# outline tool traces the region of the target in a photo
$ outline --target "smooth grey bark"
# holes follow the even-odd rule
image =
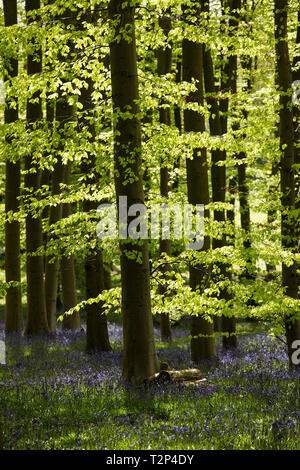
[[[18,220],[11,221],[5,220],[5,278],[6,282],[21,282],[20,250],[20,224]],[[20,162],[18,158],[15,160],[8,154],[5,165],[5,214],[11,213],[16,214],[19,210],[20,185],[21,181]],[[23,317],[21,295],[21,288],[18,284],[17,286],[12,286],[7,289],[5,301],[5,333],[19,332],[23,326]],[[4,0],[3,4],[5,28],[17,24],[17,4],[16,0]],[[6,57],[4,59],[5,75],[4,79],[5,83],[18,76],[18,58]],[[18,121],[18,107],[14,108],[9,99],[7,99],[4,114],[4,124],[10,124]],[[7,149],[13,144],[14,136],[7,132],[6,139]]]
[[[103,304],[101,301],[100,304],[95,304],[87,305],[86,310],[87,314],[86,347],[87,352],[111,351],[112,349],[109,339],[107,321],[106,315],[103,312]],[[86,258],[85,263],[86,289],[86,298],[93,298],[100,294],[105,288],[105,278],[103,258],[101,250]]]
[[[110,344],[108,331],[107,318],[103,310],[103,302],[98,303],[93,303],[86,306],[87,321],[86,326],[86,348],[87,352],[92,352],[109,351],[112,349]],[[85,259],[85,277],[86,299],[97,297],[105,288],[105,275],[102,251],[98,245]],[[87,88],[83,87],[79,99],[82,106],[81,115],[78,120],[79,131],[86,130],[90,136],[90,142],[94,142],[96,138],[95,117],[95,104],[93,100],[94,84],[91,78],[86,78]],[[96,154],[89,153],[88,158],[82,166],[82,169],[86,177],[86,186],[99,184],[99,175],[96,171]],[[83,207],[86,212],[95,212],[99,204],[97,201],[84,200]],[[85,20],[91,24],[97,20],[89,9],[84,16]],[[80,23],[78,29],[83,28]]]
[[[188,199],[189,203],[193,205],[200,204],[207,205],[209,201],[208,168],[207,165],[207,153],[206,148],[195,148],[193,151],[193,157],[186,160]],[[197,84],[197,90],[189,95],[187,102],[196,102],[201,105],[203,104],[203,45],[185,39],[183,42],[183,80],[189,82],[195,79]],[[200,315],[191,317],[191,356],[193,361],[198,362],[203,359],[209,359],[215,356],[216,352],[213,323],[207,320]],[[186,109],[184,112],[184,130],[187,132],[205,132],[205,123],[204,116],[197,112]],[[190,285],[193,290],[202,287],[204,282],[209,282],[209,274],[204,266],[190,266]],[[210,247],[210,242],[209,237],[205,236],[202,250],[207,251]],[[193,7],[194,11],[200,7],[200,2],[194,2]],[[205,209],[205,217],[208,217],[208,211]]]
[[[291,104],[291,97],[289,92],[292,86],[292,79],[287,36],[287,24],[288,0],[275,0],[274,7],[275,29],[276,59],[276,68],[278,76],[278,82],[280,94],[280,130],[279,128],[281,157],[280,164],[281,188],[282,195],[281,200],[282,209],[281,218],[281,230],[282,246],[285,248],[295,250],[296,242],[295,223],[291,214],[295,209],[295,174],[293,166],[294,164],[294,134],[293,111]],[[290,367],[295,366],[292,361],[293,347],[293,342],[300,339],[300,320],[293,318],[292,315],[285,312],[285,322],[287,345],[289,361]],[[296,261],[290,266],[282,263],[282,284],[286,291],[286,295],[295,299],[298,299],[298,286],[297,284]]]
[[[73,255],[69,256],[63,255],[60,264],[61,274],[62,294],[63,312],[66,312],[77,305],[76,277],[75,272],[75,263]],[[81,326],[79,312],[75,311],[72,315],[63,316],[63,321],[62,323],[63,329],[78,330]],[[66,166],[65,172],[64,183],[68,186],[70,185],[71,171],[71,164],[70,160]],[[71,214],[71,203],[64,203],[62,210],[62,217],[67,219]]]
[[[182,133],[182,120],[181,109],[179,105],[175,105],[174,108],[174,123],[180,134]],[[176,83],[179,84],[181,83],[182,75],[182,59],[178,57],[177,61],[176,78]],[[179,174],[176,174],[174,180],[172,187],[173,191],[174,190],[178,189],[179,185]],[[180,158],[179,156],[177,160],[174,164],[174,170],[175,170],[179,171],[180,167]]]
[[[26,229],[27,277],[27,318],[25,330],[25,334],[30,335],[37,335],[49,333],[46,311],[44,279],[44,263],[43,256],[38,256],[32,255],[43,245],[42,234],[42,224],[40,216],[36,217],[32,213],[28,212],[26,216]],[[34,155],[29,151],[25,161],[25,168],[27,172],[25,176],[25,188],[30,189],[30,193],[34,195],[40,187],[40,170],[38,165],[34,160]],[[42,105],[40,91],[36,91],[33,96],[28,99],[26,115],[28,129],[33,131],[42,119]],[[32,43],[36,49],[34,54],[27,57],[27,70],[29,76],[42,73],[42,53],[41,46],[37,43],[34,37]],[[25,5],[25,9],[29,24],[32,20],[29,14],[33,11],[38,11],[40,7],[40,0],[26,0]]]
[[[58,135],[58,147],[54,149],[56,160],[51,178],[51,193],[54,197],[61,194],[61,185],[64,181],[65,173],[65,166],[62,161],[62,153],[65,145],[64,141],[66,137],[65,129],[74,118],[74,113],[73,108],[68,102],[68,97],[63,95],[61,88],[58,91],[58,97],[56,101],[55,126],[52,130]],[[51,333],[56,333],[56,310],[58,283],[58,278],[60,263],[58,256],[46,256],[45,265],[45,291],[47,316],[49,328]],[[62,204],[58,204],[50,207],[49,220],[49,225],[55,225],[62,217]],[[74,15],[71,10],[67,9],[62,14],[62,19],[59,15],[54,19],[61,22],[65,29],[74,22]],[[53,111],[49,109],[51,104],[47,102],[47,118],[53,117]],[[64,64],[68,61],[60,52],[57,59]],[[62,76],[61,80],[63,84],[66,80],[66,77]],[[48,241],[53,239],[53,236],[49,235]],[[72,44],[69,40],[69,45],[72,51]]]
[[[216,95],[215,76],[213,63],[210,50],[207,46],[204,46],[203,54],[204,76],[205,89],[207,97],[207,102],[211,105],[209,121],[210,131],[211,136],[221,136],[223,132],[221,123],[219,105]],[[213,202],[219,202],[224,203],[226,194],[226,151],[219,149],[213,149],[211,152],[212,157],[211,178]],[[216,331],[222,331],[227,334],[223,338],[223,347],[237,347],[237,338],[234,334],[236,321],[234,317],[225,317],[221,315],[214,320],[214,326]],[[214,210],[214,220],[225,228],[225,210]],[[227,241],[224,233],[221,239],[213,239],[212,244],[214,249],[220,248],[227,245]],[[224,262],[219,265],[220,273],[217,275],[223,278],[230,278],[230,274],[228,268]],[[228,301],[232,298],[231,294],[226,288],[220,292],[220,297]],[[204,10],[208,12],[208,4],[202,6]]]
[[[114,115],[114,144],[115,184],[117,197],[126,195],[128,207],[135,203],[144,203],[144,194],[141,173],[141,130],[140,121],[137,115],[139,111],[138,100],[138,86],[135,32],[134,8],[128,5],[128,1],[116,0],[111,0],[109,4],[109,12],[111,23],[115,35],[110,45],[112,96]],[[146,240],[135,241],[128,239],[120,241],[121,257],[121,276],[124,355],[123,364],[123,375],[126,379],[139,381],[154,374],[160,369],[155,349],[150,296],[149,261],[148,245]],[[131,259],[126,253],[131,253],[135,252],[139,259]],[[125,118],[119,113],[131,111],[131,117]],[[126,29],[128,40],[122,34]],[[128,174],[133,178],[128,181]]]
[[[295,103],[293,107],[294,125],[294,143],[295,141],[294,150],[295,178],[295,208],[300,211],[300,118],[299,95],[299,88],[298,90],[298,104]],[[294,56],[293,62],[292,77],[292,82],[300,81],[300,53]],[[300,217],[298,217],[298,221],[296,223],[296,241],[297,245],[296,249],[300,252]],[[300,42],[300,9],[298,9],[297,22],[297,28],[296,43],[299,48]],[[300,279],[300,266],[298,262],[297,269],[297,283],[299,289]]]
[[[241,226],[243,233],[243,245],[246,251],[246,257],[249,267],[253,264],[249,255],[249,249],[251,248],[250,233],[250,215],[249,194],[249,190],[247,176],[247,165],[246,160],[247,156],[245,150],[237,155],[241,162],[238,166],[238,184],[239,192],[240,214]],[[242,88],[245,93],[251,91],[252,85],[252,72],[253,62],[252,57],[243,55],[240,61],[242,70],[246,73],[246,86]],[[243,0],[243,6],[245,10],[243,14],[245,22],[248,18],[247,11],[247,3]],[[248,116],[247,109],[242,110],[244,120],[247,120]],[[247,268],[246,274],[246,278],[252,278]],[[239,17],[239,13],[236,16],[238,25]],[[252,34],[252,28],[250,28],[250,34]],[[252,3],[252,10],[254,7],[254,3]],[[243,137],[246,137],[245,133]]]
[[[172,63],[172,49],[167,47],[162,47],[158,50],[157,57],[157,65],[158,75],[161,76],[171,73]],[[167,158],[165,158],[165,162],[162,162],[160,168],[160,195],[167,200],[169,195],[169,170],[167,164]],[[169,341],[172,339],[172,335],[169,316],[168,314],[160,314],[160,330],[162,338]],[[171,125],[171,117],[170,106],[166,107],[163,99],[159,111],[159,123],[169,126]],[[159,246],[160,256],[164,253],[169,256],[171,256],[171,240],[163,239],[161,238],[159,242]],[[171,28],[171,19],[166,16],[159,18],[159,24],[163,31],[166,39]],[[166,279],[167,278],[170,267],[166,264],[160,269]],[[167,290],[165,286],[161,285],[158,292],[162,295],[167,295]]]

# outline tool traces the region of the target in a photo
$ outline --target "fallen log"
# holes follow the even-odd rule
[[[200,370],[198,369],[190,369],[186,370],[182,370],[176,371],[177,370],[169,371],[168,372],[172,378],[178,381],[190,381],[199,380],[203,378],[203,376]]]
[[[159,384],[163,383],[178,382],[188,386],[195,385],[207,385],[207,379],[203,378],[202,372],[198,369],[188,369],[186,370],[163,370],[149,377],[148,383],[154,383]]]
[[[202,379],[193,381],[187,381],[183,382],[185,386],[204,386],[204,387],[208,386],[208,380],[205,378]]]

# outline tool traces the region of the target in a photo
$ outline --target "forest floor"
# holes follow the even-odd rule
[[[109,330],[114,352],[88,355],[84,352],[85,336],[84,332],[70,333],[59,331],[56,337],[44,339],[35,338],[30,340],[23,338],[19,342],[13,337],[6,338],[8,364],[0,367],[0,412],[3,424],[5,449],[155,449],[174,450],[203,449],[300,449],[300,398],[299,394],[300,374],[289,372],[284,344],[278,340],[270,338],[251,324],[247,324],[253,334],[239,335],[239,346],[235,352],[224,351],[218,339],[218,352],[216,360],[203,363],[199,366],[210,382],[207,388],[189,387],[179,384],[158,385],[137,390],[129,387],[121,380],[122,347],[122,329],[118,323],[109,323]],[[159,332],[155,329],[157,349],[160,360],[167,361],[173,369],[196,367],[190,360],[188,332],[185,328],[175,328],[172,343],[161,342]],[[0,339],[4,339],[3,326],[1,322]]]

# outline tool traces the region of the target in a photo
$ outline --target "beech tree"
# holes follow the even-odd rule
[[[300,121],[299,98],[295,102],[293,107],[294,129],[294,140],[295,144],[294,147],[295,181],[295,209],[299,211],[300,209],[300,127],[299,125]],[[299,97],[300,64],[300,53],[298,48],[298,52],[296,52],[293,59],[292,78],[293,84],[298,83],[297,97]],[[300,217],[298,217],[298,222],[296,222],[296,239],[295,241],[298,245],[295,250],[299,252],[300,244]],[[299,48],[300,42],[300,9],[298,9],[297,16],[297,25],[296,44]],[[298,277],[298,287],[299,285],[299,263],[297,263]]]
[[[194,148],[192,152],[192,157],[187,159],[186,164],[187,176],[188,202],[193,205],[200,204],[207,205],[209,201],[208,170],[207,161],[207,152],[206,148]],[[195,102],[201,106],[203,103],[203,44],[184,39],[183,44],[183,80],[190,82],[194,79],[196,80],[196,91],[190,94],[187,99],[188,102]],[[213,324],[212,320],[210,321],[197,314],[191,318],[191,352],[192,358],[195,362],[199,362],[199,360],[211,358],[216,354]],[[186,132],[205,132],[205,120],[203,115],[196,111],[186,109],[184,112],[184,128]],[[199,289],[201,293],[205,283],[209,282],[210,275],[205,267],[200,265],[190,266],[190,285],[193,290]],[[210,237],[204,235],[203,251],[209,250],[210,246]],[[194,1],[191,6],[198,14],[200,11],[200,2]],[[208,212],[205,208],[205,217],[208,218]]]
[[[18,283],[15,285],[10,285],[6,293],[6,304],[5,327],[6,333],[19,332],[23,326],[23,321],[20,283],[21,279],[20,252],[20,224],[18,220],[11,220],[7,219],[5,223],[5,274],[7,283]],[[14,155],[14,138],[9,127],[10,123],[15,123],[18,119],[18,109],[17,100],[15,106],[9,97],[6,102],[6,107],[4,113],[4,122],[7,127],[6,138],[7,149],[5,179],[5,213],[8,218],[10,213],[14,216],[18,213],[20,204],[20,182],[21,184],[20,161],[18,155]],[[3,5],[5,26],[9,27],[17,24],[17,1],[4,0]],[[18,76],[18,58],[9,56],[5,58],[5,85],[9,84],[10,80]]]
[[[41,216],[28,212],[26,216],[26,243],[27,261],[26,265],[27,271],[27,315],[25,333],[33,335],[45,334],[49,332],[46,310],[44,276],[43,256],[36,254],[37,250],[43,245]],[[25,164],[26,171],[25,180],[26,196],[36,195],[40,187],[40,169],[34,153],[36,146],[33,142],[28,149]],[[31,133],[38,132],[42,117],[42,111],[41,90],[36,90],[32,96],[28,99],[26,117],[28,125],[28,129]],[[38,39],[33,36],[30,46],[31,49],[27,59],[27,72],[30,80],[42,72],[42,49]],[[38,12],[40,5],[40,0],[26,0],[25,7],[28,24],[33,24],[33,19],[32,14]]]
[[[144,204],[144,196],[141,172],[141,133],[138,102],[138,84],[136,54],[134,9],[127,1],[119,0],[111,0],[109,4],[109,14],[114,36],[110,44],[112,99],[114,111],[114,144],[115,182],[117,201],[120,196],[126,196],[128,207],[136,203]],[[134,241],[129,239],[120,242],[121,256],[122,310],[123,324],[124,357],[123,362],[123,374],[125,378],[141,380],[157,372],[159,368],[154,342],[150,295],[148,245],[146,240],[140,240]],[[130,251],[135,254],[134,258],[129,256]],[[125,225],[128,229],[129,219]]]
[[[67,135],[68,127],[74,116],[73,108],[68,102],[68,96],[62,90],[63,86],[66,81],[66,77],[61,76],[61,86],[58,92],[58,96],[55,105],[55,127],[52,131],[56,133],[58,142],[55,151],[55,156],[56,160],[53,171],[51,175],[51,194],[54,197],[61,193],[61,186],[65,179],[66,166],[62,160],[62,155],[65,145],[64,141]],[[58,278],[60,263],[58,256],[53,258],[51,255],[46,257],[45,276],[45,289],[47,316],[49,328],[53,334],[56,330],[56,311],[58,282]],[[50,207],[49,220],[49,226],[52,226],[61,219],[63,209],[62,204],[55,204]],[[71,10],[67,9],[62,14],[62,20],[57,14],[55,17],[56,21],[61,22],[63,31],[73,22],[73,16]],[[70,308],[76,305],[76,297],[73,302],[64,302],[67,303],[66,309]],[[63,63],[68,60],[61,54],[59,54],[58,60]],[[63,275],[63,293],[65,290],[66,281]],[[72,51],[72,46],[69,40],[66,45]],[[70,322],[70,319],[64,321]]]
[[[108,332],[107,319],[105,312],[103,312],[103,302],[97,303],[87,304],[86,309],[87,320],[86,323],[86,350],[89,352],[110,351],[112,349],[110,344]],[[85,257],[85,277],[86,299],[95,298],[105,290],[105,272],[103,256],[101,248],[96,243],[96,248]],[[95,114],[95,104],[93,99],[94,85],[92,78],[88,77],[86,81],[86,87],[81,88],[81,94],[79,99],[82,106],[81,115],[78,120],[78,125],[81,132],[85,129],[88,133],[90,137],[90,142],[95,142],[96,137]],[[95,153],[89,152],[87,161],[82,166],[86,179],[87,186],[92,186],[99,183],[99,175],[96,169],[96,157]],[[95,24],[98,15],[89,8],[80,18],[80,23],[79,28],[82,28],[82,22],[83,18],[90,24]],[[84,210],[89,213],[95,212],[98,205],[98,201],[85,200],[83,204]]]
[[[63,311],[66,312],[77,306],[76,278],[75,271],[74,256],[64,253],[61,258],[61,271],[62,293],[62,297]],[[68,329],[80,329],[80,319],[78,311],[74,311],[71,315],[64,316],[63,321],[63,328]],[[67,186],[70,186],[71,168],[71,162],[67,163],[65,171],[64,182]],[[63,203],[62,216],[64,218],[68,218],[71,214],[71,204],[68,202]]]
[[[203,54],[204,81],[207,101],[210,106],[210,116],[209,120],[210,132],[211,136],[222,136],[223,132],[220,114],[220,108],[217,95],[216,81],[213,62],[210,49],[204,45]],[[211,150],[212,163],[211,170],[212,198],[214,203],[219,203],[224,204],[226,200],[226,151],[219,148]],[[235,334],[235,318],[220,315],[217,319],[221,324],[215,321],[215,326],[220,330],[230,335],[223,336],[223,343],[225,347],[235,347],[237,342]],[[223,234],[217,238],[213,238],[212,245],[215,250],[227,245],[226,237],[224,232],[225,222],[226,221],[224,208],[214,209],[214,220],[219,224]],[[216,277],[226,278],[231,277],[226,264],[221,263],[218,267]],[[231,300],[230,289],[226,288],[221,290],[220,297],[226,300]],[[202,10],[208,12],[209,10],[209,4],[203,1]]]
[[[280,97],[280,112],[279,110],[280,123],[279,132],[281,157],[280,162],[281,200],[282,207],[281,220],[281,230],[282,244],[284,248],[295,250],[296,243],[294,214],[295,210],[295,184],[294,161],[294,148],[295,144],[294,137],[293,110],[291,101],[292,79],[287,36],[287,26],[288,4],[288,0],[275,0],[274,5],[275,30],[276,52],[276,66],[278,77],[278,82]],[[284,312],[288,354],[290,366],[293,366],[292,357],[294,351],[293,346],[293,342],[300,339],[300,321],[295,314],[292,309],[287,307]],[[282,284],[287,295],[294,299],[298,299],[297,265],[295,261],[290,265],[282,263]]]
[[[171,73],[172,63],[172,51],[170,47],[166,46],[160,48],[157,53],[157,67],[159,76],[165,75]],[[160,195],[168,201],[169,189],[169,178],[168,157],[167,153],[161,163],[160,172]],[[171,340],[172,336],[169,317],[168,313],[162,313],[160,317],[160,321],[161,335],[163,339]],[[159,113],[159,119],[160,123],[167,126],[171,126],[171,111],[168,105],[162,101]],[[162,236],[160,240],[160,254],[164,253],[171,257],[171,240],[166,239]],[[171,20],[166,16],[159,18],[159,25],[163,30],[166,39],[167,41],[168,34],[171,28]],[[169,268],[168,264],[164,264],[162,268],[161,268],[165,276],[168,276]],[[165,295],[167,294],[167,290],[163,284],[160,288],[160,294]]]

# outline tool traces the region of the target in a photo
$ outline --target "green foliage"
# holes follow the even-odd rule
[[[135,5],[140,111],[137,117],[142,120],[142,172],[147,174],[146,204],[161,202],[159,187],[159,170],[161,165],[169,167],[171,185],[178,176],[181,183],[185,181],[185,159],[191,158],[193,149],[204,147],[210,152],[217,149],[227,150],[226,167],[228,176],[236,177],[237,166],[245,162],[238,156],[245,151],[251,213],[251,249],[246,250],[243,245],[245,235],[240,227],[238,195],[228,196],[226,204],[209,203],[210,216],[206,221],[206,235],[219,240],[225,235],[234,243],[225,248],[193,253],[184,251],[184,243],[173,239],[173,256],[159,258],[155,240],[150,243],[154,271],[161,263],[168,262],[172,269],[167,280],[157,270],[152,274],[151,291],[154,313],[169,313],[173,321],[184,315],[237,315],[277,321],[279,330],[286,315],[299,316],[299,302],[287,297],[281,287],[280,276],[281,263],[288,265],[299,260],[299,254],[282,248],[280,237],[280,216],[282,212],[278,173],[271,175],[272,167],[280,161],[278,138],[276,132],[279,95],[274,82],[273,1],[256,2],[253,11],[249,2],[244,3],[248,11],[241,10],[239,28],[229,35],[229,11],[226,7],[222,15],[219,1],[212,2],[210,13],[192,14],[181,9],[192,4],[186,0],[146,0],[142,2],[123,2],[124,7]],[[62,185],[60,193],[54,196],[48,184],[35,193],[22,186],[21,205],[19,213],[0,212],[1,235],[5,221],[20,220],[23,229],[26,214],[43,215],[43,230],[48,241],[37,254],[53,256],[74,255],[77,260],[82,260],[100,246],[110,261],[118,265],[119,245],[115,240],[98,241],[96,234],[97,216],[95,211],[85,212],[82,207],[86,201],[114,201],[112,126],[121,118],[130,120],[133,116],[131,108],[124,113],[112,109],[109,64],[109,42],[112,37],[128,40],[131,32],[107,21],[108,1],[92,1],[97,14],[94,23],[87,16],[90,1],[54,1],[32,13],[30,26],[26,21],[21,3],[19,25],[0,29],[0,50],[2,72],[8,58],[19,58],[19,76],[7,83],[7,99],[19,106],[20,118],[18,122],[0,126],[0,195],[4,194],[4,164],[6,160],[22,161],[22,177],[25,173],[23,166],[24,157],[30,152],[41,171],[53,171],[55,163],[61,159],[64,165],[70,161],[72,165],[71,185]],[[181,111],[189,109],[204,113],[207,121],[211,111],[207,100],[202,107],[186,98],[197,88],[195,83],[176,83],[176,60],[170,74],[158,76],[156,72],[156,52],[162,46],[172,48],[175,59],[181,58],[181,42],[184,38],[204,43],[210,48],[214,62],[217,80],[217,98],[219,102],[229,97],[228,132],[221,136],[211,136],[209,132],[180,134],[172,117],[171,127],[159,123],[158,114],[159,108],[179,106]],[[238,92],[235,96],[228,90],[221,90],[221,70],[224,60],[236,53],[239,61],[246,57],[253,58],[255,65],[252,69],[252,89],[245,92],[246,72],[240,68],[238,76]],[[56,119],[49,123],[46,118],[46,103],[65,98],[75,109],[73,121],[62,124]],[[26,126],[25,113],[27,100],[37,100],[36,91],[40,91],[43,102],[43,119],[39,125],[30,129]],[[191,265],[212,269],[212,279],[193,293],[187,284],[188,270]],[[42,46],[43,53],[43,74],[28,76],[25,69],[26,55],[35,53]],[[290,1],[289,34],[291,59],[300,50],[295,44],[297,1]],[[118,287],[86,302],[103,301],[108,311],[120,306],[120,288]],[[72,214],[50,226],[48,208],[69,202],[72,206]],[[236,225],[213,221],[213,211],[235,209]],[[92,79],[94,84],[91,112],[83,111],[80,97]],[[186,185],[180,184],[178,189],[170,193],[169,202],[187,202]],[[84,167],[95,157],[95,171],[100,177],[96,186],[90,183]],[[171,16],[172,28],[167,38],[157,22],[163,13]],[[217,266],[226,263],[232,276],[231,283],[221,276]],[[138,175],[128,171],[128,161],[124,161],[128,184],[134,182]],[[272,281],[267,280],[267,266],[274,266],[277,273]],[[218,298],[218,294],[225,288],[233,299],[226,301]],[[83,119],[95,126],[95,141]],[[251,275],[251,281],[240,281],[246,269]],[[158,294],[160,284],[165,284],[168,295]],[[267,222],[267,215],[271,210],[275,215],[272,225]],[[258,304],[252,308],[245,305],[253,296]],[[133,258],[141,254],[132,250],[128,255]],[[151,124],[144,122],[149,113],[152,120]],[[8,287],[2,282],[1,295]],[[299,209],[290,216],[299,218]],[[173,167],[180,157],[180,168]],[[13,143],[8,143],[7,137],[13,137]],[[63,23],[64,14],[69,20]]]

